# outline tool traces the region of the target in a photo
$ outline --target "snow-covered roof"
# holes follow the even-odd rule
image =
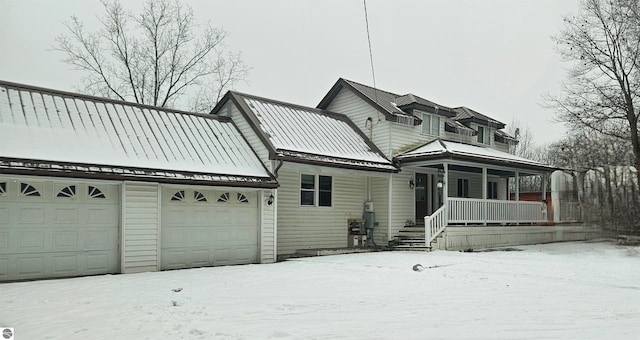
[[[487,147],[483,147],[461,143],[441,140],[437,139],[422,146],[395,157],[400,163],[404,164],[432,159],[448,158],[448,157],[487,163],[502,163],[517,167],[531,168],[541,170],[555,170],[556,168],[541,163]]]
[[[255,124],[258,131],[268,143],[267,147],[271,147],[278,158],[299,161],[342,167],[381,171],[397,171],[397,169],[369,139],[359,131],[347,117],[343,115],[323,110],[291,104],[230,91],[229,95],[240,105],[239,109]]]
[[[263,165],[233,123],[227,118],[179,111],[22,85],[0,81],[0,150],[1,168],[28,169],[89,173],[146,179],[176,181],[198,181],[204,184],[249,185],[261,183],[269,187],[278,184]]]

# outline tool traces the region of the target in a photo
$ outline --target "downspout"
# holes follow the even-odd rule
[[[387,235],[387,241],[388,243],[391,239],[391,235],[392,213],[392,193],[393,173],[391,172],[389,173],[388,190],[388,200],[387,205],[388,203],[387,212],[388,210],[387,216],[388,214]]]

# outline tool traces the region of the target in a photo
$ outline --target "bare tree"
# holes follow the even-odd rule
[[[196,23],[192,9],[175,0],[147,0],[140,14],[133,14],[125,10],[119,1],[102,0],[105,14],[99,18],[100,30],[89,32],[79,18],[73,16],[67,26],[69,34],[57,37],[55,49],[65,53],[63,61],[86,73],[83,79],[84,90],[91,94],[163,107],[173,107],[180,106],[177,101],[183,94],[196,94],[200,110],[210,110],[220,97],[221,93],[245,78],[248,70],[238,53],[224,54],[222,50],[226,32],[208,25],[200,26]]]
[[[634,156],[633,163],[640,170],[640,145],[638,127],[640,111],[636,108],[640,92],[640,27],[639,4],[637,0],[582,0],[579,15],[564,18],[564,27],[555,40],[563,60],[571,62],[573,66],[563,87],[563,95],[547,97],[552,106],[557,109],[559,119],[577,128],[585,127],[594,132],[614,137],[631,144]],[[640,182],[640,172],[637,176]]]

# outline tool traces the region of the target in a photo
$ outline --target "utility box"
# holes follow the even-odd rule
[[[366,244],[366,230],[364,225],[365,223],[365,219],[348,219],[348,247],[352,247],[365,246]]]
[[[364,204],[364,211],[367,212],[373,212],[374,210],[373,202],[371,201],[366,201]]]

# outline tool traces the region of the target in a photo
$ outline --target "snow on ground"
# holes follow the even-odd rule
[[[474,338],[497,339],[585,338],[614,339],[640,337],[640,247],[618,246],[611,242],[577,242],[516,247],[523,251],[464,252],[381,252],[296,259],[274,264],[203,268],[187,270],[0,284],[0,326],[14,327],[16,339],[311,339],[393,339]],[[417,272],[411,268],[418,263],[430,268]]]

